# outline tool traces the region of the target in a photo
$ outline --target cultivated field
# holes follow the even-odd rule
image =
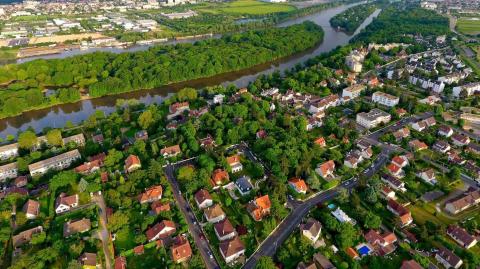
[[[223,13],[238,14],[261,15],[266,14],[291,11],[296,8],[288,4],[278,3],[269,3],[253,0],[239,0],[228,3],[222,4],[209,5],[206,7],[202,7],[197,10],[211,13],[218,14]]]
[[[480,34],[480,18],[459,18],[457,21],[457,30],[465,34],[473,35]]]

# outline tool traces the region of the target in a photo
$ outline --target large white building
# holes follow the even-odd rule
[[[360,125],[368,129],[373,128],[381,124],[381,123],[385,123],[385,124],[389,122],[391,118],[391,115],[379,109],[376,108],[371,110],[371,111],[367,113],[363,112],[356,115],[356,122]]]
[[[16,178],[18,175],[18,169],[17,164],[15,161],[14,163],[10,163],[5,165],[0,166],[0,182],[2,182],[6,180],[4,179]]]
[[[461,95],[462,91],[465,91],[466,95],[469,96],[470,96],[476,93],[476,92],[480,92],[480,82],[476,82],[474,83],[470,83],[462,86],[458,86],[453,88],[453,96],[458,97]]]
[[[62,170],[69,167],[73,162],[81,158],[80,152],[76,149],[71,151],[52,157],[48,159],[44,160],[31,164],[28,166],[31,176],[35,176],[44,174],[49,170]]]
[[[372,101],[389,107],[393,107],[399,103],[399,98],[397,97],[383,92],[377,91],[372,96]]]

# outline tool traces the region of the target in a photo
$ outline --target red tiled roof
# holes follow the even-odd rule
[[[289,183],[295,186],[295,187],[298,191],[302,191],[306,192],[308,187],[307,186],[304,180],[299,178],[293,178],[289,180]]]

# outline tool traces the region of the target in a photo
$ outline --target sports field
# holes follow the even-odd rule
[[[291,5],[284,3],[270,3],[253,0],[237,0],[229,3],[209,5],[205,7],[201,7],[197,10],[204,12],[218,14],[224,13],[237,14],[260,15],[273,13],[293,11],[295,7]]]
[[[457,30],[461,32],[462,33],[472,35],[480,34],[480,18],[474,18],[468,17],[470,18],[462,17],[464,18],[459,18],[457,21]]]

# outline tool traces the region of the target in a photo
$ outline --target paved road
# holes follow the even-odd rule
[[[165,167],[166,176],[169,182],[173,192],[174,197],[186,220],[188,225],[189,231],[193,238],[196,246],[200,253],[207,269],[213,269],[220,268],[214,256],[210,257],[213,253],[208,242],[205,237],[197,219],[190,206],[181,193],[179,185],[175,177],[175,170],[183,165],[192,164],[195,162],[195,158],[190,159],[173,164],[170,164]]]
[[[102,193],[97,193],[92,195],[92,201],[96,203],[99,208],[100,220],[100,229],[98,229],[98,235],[102,243],[103,250],[105,257],[105,269],[111,269],[112,267],[113,255],[110,248],[111,244],[111,237],[107,227],[106,205]]]

